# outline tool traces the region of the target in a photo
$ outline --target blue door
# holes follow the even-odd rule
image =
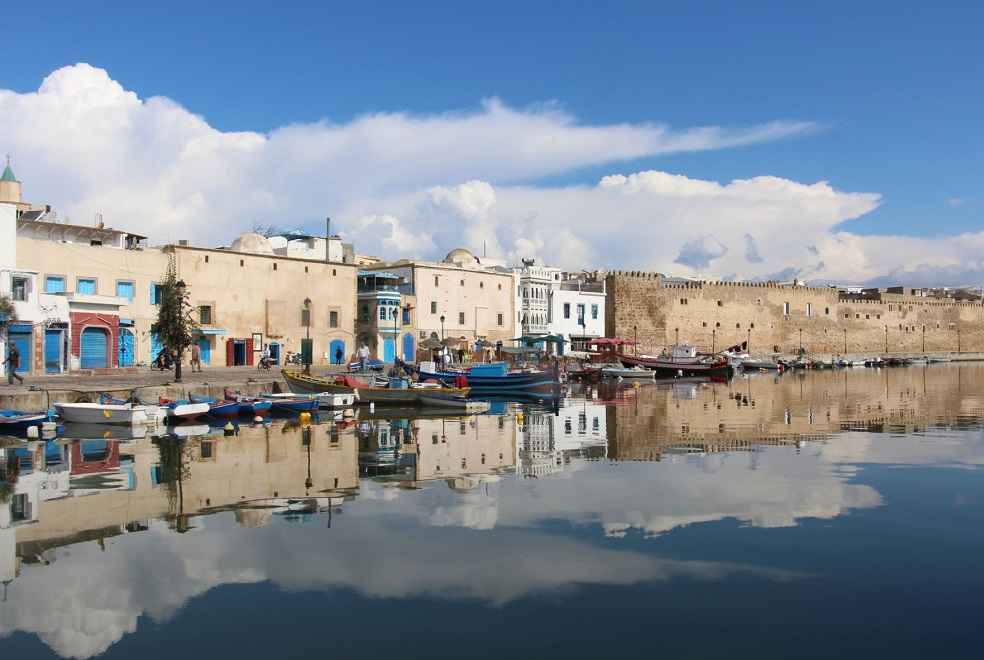
[[[396,353],[395,344],[395,339],[388,337],[384,339],[384,354],[383,361],[389,363],[394,362]]]
[[[339,339],[331,341],[329,349],[330,355],[331,364],[341,364],[345,362],[346,354],[344,341]],[[339,350],[341,351],[341,359],[338,358]]]
[[[81,355],[80,366],[84,369],[88,369],[107,368],[108,364],[108,334],[105,329],[92,327],[84,329],[81,336]]]
[[[198,341],[201,362],[204,366],[210,364],[210,359],[211,349],[209,339],[206,337],[201,337]]]
[[[62,330],[55,330],[49,329],[45,331],[44,349],[45,369],[46,374],[57,373],[61,372],[63,335]]]
[[[31,348],[33,343],[32,326],[25,324],[14,324],[9,327],[8,334],[8,339],[11,345],[16,346],[19,353],[19,362],[15,369],[15,373],[30,373],[32,365],[32,352]]]
[[[151,352],[149,362],[152,362],[157,359],[158,356],[163,349],[163,344],[157,334],[151,334]]]
[[[280,363],[280,357],[281,347],[278,342],[270,342],[269,344],[270,356],[273,363],[279,365]]]
[[[121,328],[119,336],[118,359],[118,366],[122,367],[127,366],[133,366],[135,359],[135,345],[134,336],[130,330]]]
[[[408,362],[415,362],[414,338],[413,335],[408,333],[403,336],[403,359]]]

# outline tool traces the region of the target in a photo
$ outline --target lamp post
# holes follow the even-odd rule
[[[638,355],[638,341],[637,326],[634,324],[633,329],[634,354]]]
[[[445,322],[445,316],[441,315],[439,321],[440,319],[441,327],[441,340],[443,344],[443,342],[445,338],[445,330],[444,326]]]
[[[888,348],[889,345],[888,340],[888,327],[886,323],[885,328],[885,353],[887,354],[889,349]]]
[[[713,355],[716,351],[716,327],[712,329],[712,343],[711,352]]]
[[[747,330],[747,337],[745,351],[749,352],[751,344],[751,328],[750,328],[748,329]]]
[[[922,352],[925,352],[925,334],[926,328],[925,324],[923,324],[922,329]]]
[[[844,337],[844,353],[847,354],[848,350],[847,334],[847,330],[846,327],[843,331]]]
[[[304,369],[305,374],[310,375],[311,362],[313,358],[313,348],[310,344],[310,329],[311,323],[310,306],[312,302],[310,298],[306,297],[303,302],[304,308],[306,312],[305,324],[306,330],[306,339],[310,352],[306,357]]]
[[[185,323],[184,312],[186,289],[186,284],[182,279],[175,282],[175,289],[177,293],[178,301],[178,315],[182,324]],[[175,367],[175,382],[178,383],[182,382],[182,358],[184,347],[183,340],[176,346]]]
[[[799,349],[801,355],[803,353],[802,332],[802,328],[799,328]]]

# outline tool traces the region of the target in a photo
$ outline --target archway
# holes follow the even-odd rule
[[[105,328],[95,327],[84,328],[81,337],[80,366],[84,369],[94,369],[107,368],[109,361],[109,334]]]

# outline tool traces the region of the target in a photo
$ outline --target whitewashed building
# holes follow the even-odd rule
[[[564,351],[585,350],[590,339],[603,336],[605,327],[605,287],[603,275],[587,272],[573,273],[565,272],[561,269],[539,265],[533,259],[523,260],[523,265],[514,269],[518,282],[516,293],[516,336],[556,335],[565,339]]]

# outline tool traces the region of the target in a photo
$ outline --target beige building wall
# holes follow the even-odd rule
[[[496,474],[516,467],[516,426],[511,417],[501,416],[481,415],[477,416],[440,419],[413,419],[415,446],[417,457],[417,480],[454,479],[462,477]]]
[[[227,341],[254,339],[253,350],[257,355],[264,345],[275,342],[281,346],[281,356],[287,351],[300,352],[301,340],[309,333],[304,321],[305,298],[310,300],[310,336],[313,340],[314,365],[327,365],[331,361],[328,355],[332,341],[343,341],[346,357],[353,356],[355,345],[356,265],[331,263],[278,256],[182,246],[171,246],[166,249],[175,253],[179,277],[185,281],[193,307],[207,306],[211,308],[211,322],[201,327],[220,333],[211,335],[212,364],[226,365]]]
[[[611,273],[607,279],[606,335],[631,339],[637,336],[640,352],[653,353],[675,343],[689,342],[706,351],[719,350],[748,340],[751,352],[796,353],[801,346],[811,354],[876,354],[896,352],[919,352],[984,351],[984,304],[941,301],[923,297],[883,294],[881,301],[855,301],[842,298],[835,289],[744,283],[702,282],[687,284],[665,284],[656,273]]]
[[[96,278],[97,294],[107,296],[117,296],[117,282],[133,282],[135,297],[131,303],[120,308],[120,318],[133,320],[136,351],[136,363],[147,363],[150,359],[150,326],[156,320],[157,308],[151,304],[151,284],[159,281],[167,266],[168,257],[159,248],[128,250],[104,246],[93,246],[77,243],[65,243],[17,236],[17,266],[38,271],[38,288],[43,292],[47,275],[64,276],[66,292],[75,292],[78,278]]]

